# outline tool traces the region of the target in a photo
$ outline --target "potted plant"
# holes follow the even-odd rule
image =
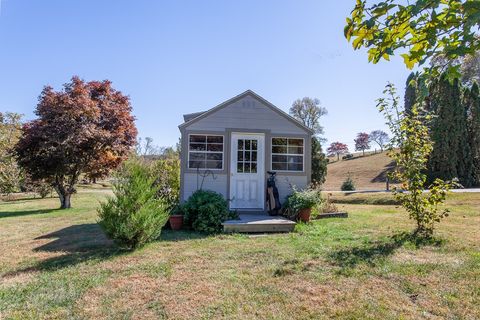
[[[311,214],[312,208],[318,204],[321,201],[320,192],[319,190],[311,189],[300,191],[294,189],[292,194],[288,197],[284,206],[288,215],[292,217],[296,217],[301,221],[306,222],[310,221]]]
[[[172,229],[173,230],[178,230],[182,229],[184,220],[184,217],[182,208],[179,204],[179,206],[177,206],[173,209],[171,214],[169,218],[169,222]]]

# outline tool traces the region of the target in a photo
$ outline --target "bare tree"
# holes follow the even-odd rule
[[[139,138],[138,139],[136,147],[136,151],[137,155],[142,156],[148,156],[161,154],[162,152],[161,148],[158,147],[153,144],[153,138],[149,137],[145,137],[145,139]]]
[[[322,107],[319,99],[315,98],[304,97],[303,99],[298,99],[293,102],[292,106],[289,111],[292,116],[303,123],[306,126],[314,131],[316,135],[322,135],[324,131],[319,121],[322,116],[327,114],[326,108]]]
[[[369,138],[370,142],[374,142],[375,143],[380,147],[381,151],[382,153],[383,151],[385,146],[389,141],[390,140],[388,134],[385,132],[381,130],[375,130],[370,133]]]

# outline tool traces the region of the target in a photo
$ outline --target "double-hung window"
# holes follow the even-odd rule
[[[274,137],[272,139],[271,162],[272,166],[272,170],[277,171],[281,171],[304,172],[304,139],[300,138],[292,138]]]
[[[221,170],[223,169],[224,149],[224,137],[220,135],[189,134],[188,151],[188,169],[206,169]]]

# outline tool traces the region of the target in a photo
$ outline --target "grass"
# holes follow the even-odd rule
[[[56,210],[58,199],[28,199],[0,203],[0,244],[4,254],[0,255],[0,319],[77,319],[81,318],[116,319],[144,318],[151,319],[241,319],[248,318],[271,319],[360,319],[411,319],[428,318],[479,319],[480,313],[480,194],[455,194],[447,200],[453,214],[440,224],[434,240],[422,241],[411,236],[413,225],[396,205],[373,204],[370,195],[356,195],[355,204],[339,203],[340,210],[349,212],[349,219],[326,219],[298,225],[295,233],[263,236],[231,235],[206,236],[194,233],[164,231],[159,240],[133,253],[120,252],[104,235],[96,223],[96,207],[109,191],[90,189],[73,196],[73,209],[66,211]]]
[[[330,162],[327,167],[327,176],[325,184],[323,186],[324,190],[340,190],[341,185],[350,175],[353,180],[357,190],[384,190],[386,187],[386,175],[388,171],[392,169],[393,165],[392,160],[387,156],[386,152],[374,154],[372,153],[366,153],[364,157],[360,154],[356,154],[354,159],[336,161],[336,158],[330,158]]]

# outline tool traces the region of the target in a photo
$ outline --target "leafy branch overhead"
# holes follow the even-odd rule
[[[387,0],[368,6],[366,0],[357,0],[355,7],[347,19],[347,23],[344,29],[344,34],[347,40],[352,42],[354,49],[359,49],[363,47],[368,49],[368,58],[370,62],[377,63],[382,59],[389,60],[398,50],[403,58],[405,65],[410,69],[417,65],[422,65],[430,58],[440,54],[449,60],[475,54],[480,48],[480,40],[478,33],[480,26],[480,1],[474,0],[423,0],[408,2],[400,4],[398,0]],[[459,66],[449,66],[449,73],[458,75]]]

